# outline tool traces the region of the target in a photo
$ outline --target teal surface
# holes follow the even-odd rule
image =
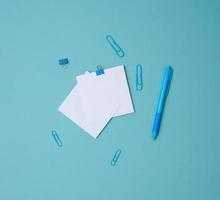
[[[165,0],[107,1],[95,0],[91,1],[57,0],[20,1],[0,0],[0,103],[1,138],[0,149],[0,200],[124,200],[159,200],[163,199],[170,200],[220,200],[220,134],[219,130],[220,108],[220,0],[201,1],[197,0]],[[58,107],[76,83],[75,76],[87,70],[94,70],[97,64],[103,64],[106,68],[123,63],[126,67],[127,75],[136,112],[113,120],[108,125],[98,139],[94,139],[57,111]],[[151,130],[162,79],[163,67],[169,64],[174,67],[174,74],[164,113],[161,130],[157,140],[152,142]],[[119,58],[104,38],[108,34],[112,35],[125,52],[125,57]],[[141,93],[135,90],[135,66],[142,63],[144,87]],[[51,135],[51,130],[57,130],[64,146],[59,149]],[[119,148],[123,150],[116,166],[112,167],[110,163],[115,152]],[[58,65],[58,60],[63,57],[68,57],[70,61],[68,69],[64,70]]]

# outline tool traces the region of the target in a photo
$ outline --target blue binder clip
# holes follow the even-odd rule
[[[123,57],[124,55],[124,51],[122,49],[113,38],[111,35],[107,35],[106,38],[109,43],[119,57]]]
[[[60,139],[58,134],[54,129],[52,132],[52,135],[55,141],[59,147],[62,147],[63,145],[61,139]]]
[[[98,76],[104,74],[104,70],[102,66],[100,65],[97,66],[96,75]]]
[[[59,61],[59,65],[63,66],[64,69],[66,69],[68,64],[69,64],[69,62],[68,58],[61,58],[63,59],[59,59],[58,63]]]
[[[115,166],[119,158],[122,151],[120,150],[122,149],[118,149],[115,153],[113,158],[111,162],[111,165],[114,166]]]
[[[140,91],[143,89],[143,85],[142,70],[142,65],[138,64],[136,66],[136,88],[139,92]]]

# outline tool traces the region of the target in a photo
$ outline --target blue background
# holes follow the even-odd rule
[[[220,98],[220,0],[165,0],[108,1],[96,0],[90,1],[52,0],[24,1],[0,0],[0,123],[0,136],[0,200],[56,200],[60,199],[95,200],[148,200],[169,200],[220,199],[220,134],[219,130]],[[113,120],[105,129],[98,139],[94,139],[57,111],[58,107],[76,83],[75,76],[87,70],[94,70],[97,64],[103,64],[106,68],[120,64],[125,64],[134,105],[136,112]],[[169,64],[173,66],[174,72],[172,83],[166,105],[160,135],[156,141],[152,141],[151,130],[162,78],[163,68]],[[125,58],[118,58],[105,39],[106,34],[113,35],[125,52]],[[143,65],[144,88],[142,92],[135,91],[135,66],[138,62]],[[53,129],[57,130],[63,142],[63,149],[57,146],[50,133]],[[121,156],[115,168],[109,164],[117,148],[123,149]],[[58,58],[68,57],[70,61],[68,69],[64,71],[58,64]]]

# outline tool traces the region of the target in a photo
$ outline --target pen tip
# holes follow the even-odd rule
[[[157,137],[157,133],[153,132],[152,133],[152,138],[154,141]]]

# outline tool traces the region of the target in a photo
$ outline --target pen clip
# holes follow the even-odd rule
[[[170,73],[168,81],[168,83],[166,91],[166,96],[168,96],[169,91],[171,83],[172,75],[173,75],[173,71],[171,67],[169,67],[170,69]]]

